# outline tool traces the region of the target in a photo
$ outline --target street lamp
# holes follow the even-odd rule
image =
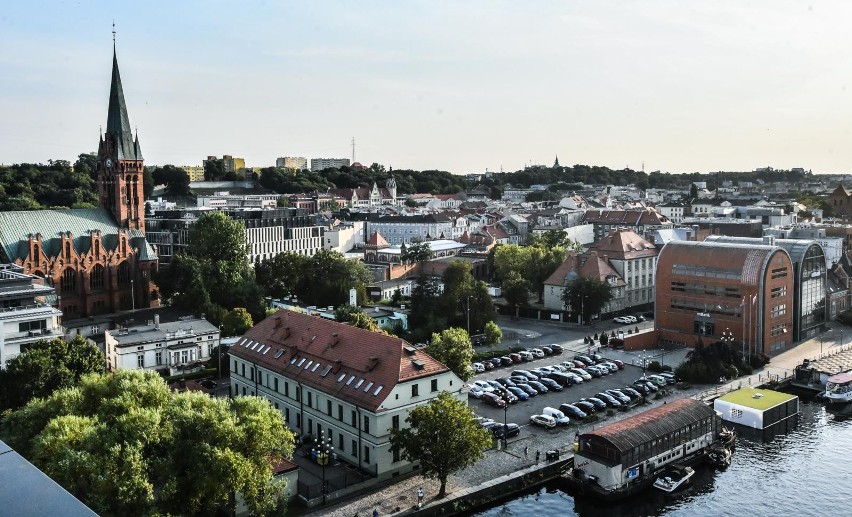
[[[722,333],[721,340],[725,343],[730,346],[734,341],[734,337],[732,333],[729,328],[725,328],[727,329]],[[745,363],[745,342],[742,342],[742,347],[741,354]]]
[[[470,333],[470,296],[467,296],[467,330],[468,336]]]
[[[222,376],[221,374],[222,350],[222,345],[221,341],[222,337],[221,333],[222,329],[222,325],[220,323],[219,328],[219,332],[217,348],[218,362],[218,377],[220,381]]]
[[[505,450],[507,446],[507,440],[508,430],[507,421],[508,401],[504,406],[504,421],[502,441],[503,443],[503,449]]]
[[[331,437],[327,438],[325,436],[325,430],[322,430],[319,439],[316,444],[316,447],[312,450],[312,454],[316,459],[317,463],[322,466],[322,505],[326,503],[327,492],[326,475],[326,468],[331,462],[333,451]]]

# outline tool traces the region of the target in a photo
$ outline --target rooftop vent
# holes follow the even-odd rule
[[[420,360],[414,359],[413,361],[412,359],[412,364],[416,369],[421,370],[425,368],[425,364]]]
[[[753,396],[754,399],[761,399],[763,396],[763,394],[761,393],[755,393]]]
[[[416,351],[417,350],[413,347],[409,346],[405,346],[403,347],[407,355],[415,355]]]

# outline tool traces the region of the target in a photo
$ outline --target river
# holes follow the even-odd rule
[[[542,487],[474,514],[479,517],[534,516],[538,517],[563,516],[597,517],[684,516],[775,516],[783,515],[818,516],[852,515],[852,418],[842,418],[828,412],[823,405],[802,400],[800,404],[801,417],[797,429],[765,443],[739,438],[731,467],[723,471],[716,471],[707,466],[699,466],[689,488],[673,496],[649,488],[646,492],[619,504],[605,504],[581,497],[574,498],[554,485]]]

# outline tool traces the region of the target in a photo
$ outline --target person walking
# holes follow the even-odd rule
[[[418,495],[418,507],[419,509],[422,505],[422,502],[424,497],[424,493],[422,488],[421,486],[418,490],[417,497]]]
[[[528,458],[528,446],[524,446],[523,452],[524,454],[525,459]]]
[[[539,463],[540,459],[540,451],[538,450],[536,451],[535,460],[536,464]]]
[[[379,517],[379,513],[377,509],[374,508],[374,510],[372,514],[373,517]]]

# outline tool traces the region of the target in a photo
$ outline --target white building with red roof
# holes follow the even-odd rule
[[[399,338],[287,310],[282,310],[257,324],[242,336],[230,350],[231,391],[234,395],[261,396],[269,400],[282,414],[289,428],[301,438],[316,438],[322,433],[331,438],[337,458],[381,479],[412,471],[416,466],[404,460],[400,452],[391,448],[390,429],[404,427],[410,410],[433,399],[442,391],[451,392],[461,400],[467,400],[461,393],[464,382],[444,365],[424,352]]]

